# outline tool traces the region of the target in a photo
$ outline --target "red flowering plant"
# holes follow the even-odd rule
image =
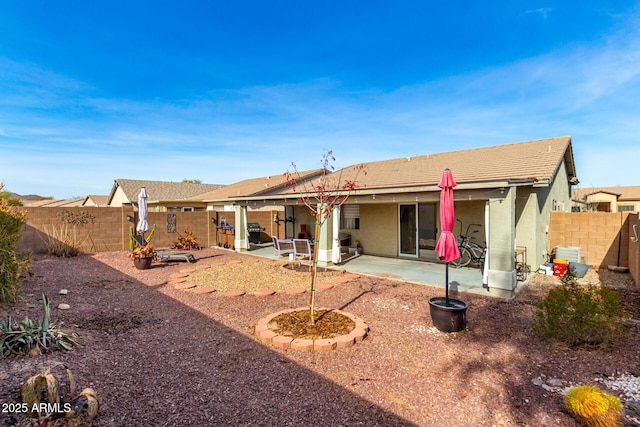
[[[138,245],[130,252],[129,256],[131,259],[142,258],[156,258],[156,252],[151,244],[147,244],[143,246]]]
[[[285,179],[285,187],[291,187],[292,191],[300,195],[300,202],[306,206],[315,219],[314,236],[314,244],[312,258],[310,304],[310,324],[315,325],[314,307],[315,303],[315,288],[318,252],[318,241],[321,227],[331,215],[334,209],[346,203],[351,193],[365,186],[357,184],[357,180],[360,174],[366,175],[366,165],[362,164],[348,167],[336,172],[332,162],[336,161],[332,151],[327,151],[322,158],[322,173],[320,177],[313,180],[303,179],[295,166],[292,162],[293,171],[287,170],[284,175]]]

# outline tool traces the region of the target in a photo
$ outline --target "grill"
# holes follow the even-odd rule
[[[249,222],[251,223],[247,223],[247,230],[249,234],[249,239],[250,243],[259,244],[261,243],[261,232],[266,230],[264,229],[266,228],[261,227],[259,223],[253,222]]]

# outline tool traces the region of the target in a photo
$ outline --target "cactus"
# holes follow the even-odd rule
[[[563,399],[570,414],[583,425],[589,427],[611,427],[619,425],[622,405],[619,399],[612,395],[606,394],[596,387],[585,385],[570,388]]]
[[[129,251],[133,251],[134,247],[134,241],[133,237],[134,233],[133,231],[133,227],[129,227]]]
[[[148,236],[145,237],[145,242],[148,243],[149,243],[156,229],[156,224],[154,224],[149,233]]]

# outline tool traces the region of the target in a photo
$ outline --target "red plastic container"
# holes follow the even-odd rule
[[[568,264],[569,263],[565,260],[554,259],[553,266],[553,275],[556,276],[561,276],[565,274],[567,270]]]

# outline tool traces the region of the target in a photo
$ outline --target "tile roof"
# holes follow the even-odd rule
[[[366,175],[360,174],[356,180],[359,188],[389,190],[414,187],[437,186],[444,169],[450,168],[457,184],[494,183],[512,183],[525,182],[542,185],[552,182],[563,159],[567,162],[568,180],[576,176],[570,135],[537,140],[514,143],[471,149],[408,157],[365,163]],[[353,177],[357,170],[358,165],[352,165],[340,171],[335,171],[334,175],[342,173],[342,178]],[[289,189],[278,192],[282,194],[291,193]]]
[[[141,187],[145,187],[147,192],[149,201],[172,201],[188,199],[195,195],[204,193],[224,186],[215,184],[202,184],[175,182],[156,181],[123,179],[115,179],[114,187],[109,198],[110,202],[118,185],[124,192],[129,201],[136,201]]]
[[[74,198],[72,199],[44,199],[36,201],[30,202],[23,202],[25,207],[81,207],[85,199],[83,198]]]
[[[268,193],[273,191],[277,192],[281,189],[284,189],[285,181],[284,173],[279,175],[275,175],[245,180],[219,188],[209,192],[191,197],[191,200],[206,201],[212,201],[221,200],[229,198],[255,196]],[[317,169],[299,172],[302,179],[313,178],[320,175],[322,169]]]
[[[574,188],[572,191],[572,200],[581,200],[586,196],[598,193],[607,193],[617,195],[619,201],[623,201],[640,200],[640,186],[615,186],[611,187],[596,187]]]

